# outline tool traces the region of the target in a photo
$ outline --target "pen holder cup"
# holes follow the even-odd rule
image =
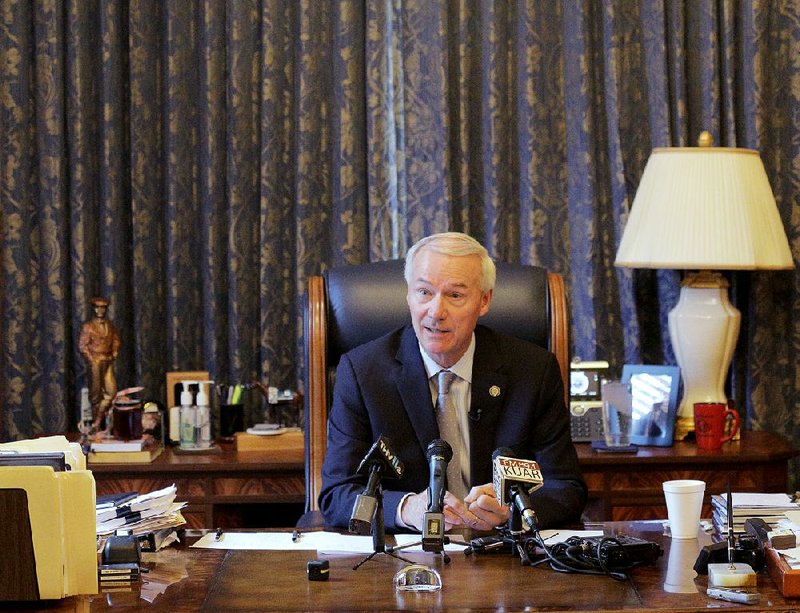
[[[222,404],[220,407],[220,439],[226,441],[232,441],[236,432],[240,432],[244,430],[244,413],[242,404]]]

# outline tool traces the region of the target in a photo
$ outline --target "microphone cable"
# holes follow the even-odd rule
[[[622,546],[619,540],[613,537],[602,537],[593,541],[576,536],[570,537],[564,541],[549,546],[545,544],[537,528],[532,537],[527,538],[526,545],[530,557],[539,549],[544,550],[545,556],[531,565],[536,566],[546,563],[555,571],[565,573],[608,576],[616,580],[622,581],[627,579],[626,571],[644,562],[637,562],[622,566],[609,567],[607,563],[608,556],[604,553],[609,544],[613,545]]]

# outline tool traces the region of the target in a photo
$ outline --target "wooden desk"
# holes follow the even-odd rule
[[[262,451],[238,452],[232,443],[220,445],[220,453],[209,454],[179,453],[170,446],[150,464],[89,464],[96,480],[97,495],[129,491],[149,492],[174,484],[177,488],[177,500],[189,502],[183,514],[191,528],[225,528],[281,526],[292,526],[302,513],[305,500],[304,458],[302,433],[296,433],[280,442],[276,436],[273,448]]]
[[[272,552],[170,549],[157,553],[143,581],[156,583],[170,577],[174,580],[151,604],[141,598],[138,590],[69,598],[46,607],[47,611],[79,611],[102,612],[125,606],[127,610],[177,613],[200,611],[252,611],[401,610],[487,610],[501,607],[507,610],[545,610],[706,611],[711,608],[783,611],[797,610],[798,602],[784,599],[764,571],[757,576],[761,605],[749,608],[710,599],[706,596],[707,576],[696,577],[691,567],[701,546],[711,541],[710,536],[701,533],[699,540],[675,541],[663,536],[660,522],[625,522],[605,525],[606,534],[624,533],[660,543],[665,551],[655,564],[634,569],[623,582],[607,577],[557,573],[548,567],[523,567],[512,555],[492,554],[466,556],[455,552],[449,565],[429,553],[403,553],[414,561],[438,568],[443,580],[443,590],[433,593],[395,593],[392,583],[394,573],[404,566],[404,562],[382,554],[355,571],[352,566],[363,559],[362,555],[320,556],[331,561],[330,581],[312,583],[306,579],[306,561],[319,556],[313,551]]]
[[[661,485],[664,481],[676,479],[699,479],[707,482],[703,517],[711,517],[710,498],[712,494],[724,492],[729,481],[734,492],[786,492],[788,485],[787,476],[788,460],[800,454],[782,436],[767,432],[743,432],[740,440],[726,443],[720,452],[700,451],[694,443],[677,442],[671,447],[640,447],[636,454],[605,453],[593,451],[589,443],[576,444],[581,468],[589,489],[589,500],[584,517],[592,521],[647,519],[665,518],[667,514]]]

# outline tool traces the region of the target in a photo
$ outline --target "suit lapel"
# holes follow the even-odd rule
[[[471,472],[473,483],[484,483],[491,480],[491,466],[486,463],[486,458],[490,458],[495,444],[497,423],[503,408],[507,391],[507,376],[501,371],[502,361],[499,351],[490,333],[479,325],[476,329],[476,346],[473,364],[473,376],[471,396],[470,424]]]
[[[430,441],[439,437],[439,433],[426,372],[419,350],[418,341],[412,326],[407,326],[401,338],[400,347],[395,357],[398,361],[398,366],[394,372],[395,383],[398,391],[415,432],[423,455]]]

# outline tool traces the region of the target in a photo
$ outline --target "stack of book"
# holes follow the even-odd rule
[[[150,463],[163,452],[163,446],[151,437],[127,441],[111,439],[92,442],[88,456],[88,463]]]
[[[780,521],[786,519],[785,512],[800,510],[800,505],[792,500],[790,496],[784,493],[732,493],[734,533],[745,533],[744,523],[749,518],[761,518],[773,529],[777,528]],[[723,493],[712,496],[712,520],[716,529],[724,534],[727,530],[727,495]]]
[[[126,563],[102,564],[98,566],[98,576],[99,586],[102,591],[108,588],[129,586],[132,583],[139,581],[140,575],[140,568],[137,562]]]
[[[154,547],[159,548],[168,543],[166,537],[168,532],[186,523],[180,511],[187,503],[175,502],[176,488],[174,484],[168,487],[146,494],[131,492],[98,499],[96,510],[96,533],[101,536],[112,534],[118,530],[123,529],[134,535],[146,535],[153,533]]]

